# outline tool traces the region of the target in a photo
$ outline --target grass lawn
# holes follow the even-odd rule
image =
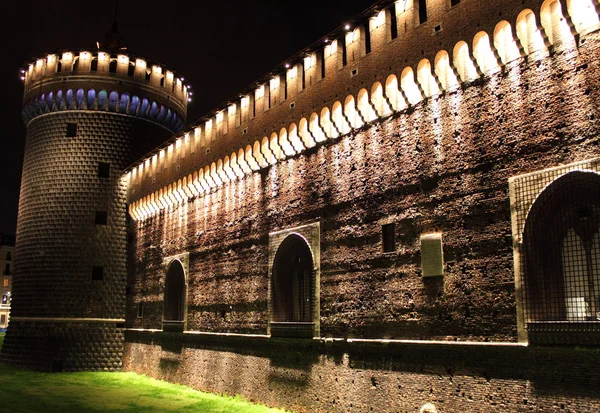
[[[274,413],[282,411],[248,403],[239,398],[223,397],[193,390],[187,387],[168,383],[132,373],[39,373],[0,365],[0,411],[13,413],[28,412],[59,412],[63,413],[106,412],[132,413],[137,412],[159,413],[170,412],[226,413],[232,412],[255,413]],[[0,334],[0,346],[4,338],[4,334]]]

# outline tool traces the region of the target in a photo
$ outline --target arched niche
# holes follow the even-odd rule
[[[600,175],[594,171],[576,170],[561,175],[545,187],[534,200],[528,211],[523,228],[522,240],[520,285],[516,285],[521,292],[521,308],[524,327],[531,342],[553,336],[561,341],[573,342],[573,334],[585,331],[597,336],[600,331]]]
[[[319,252],[320,244],[320,229],[319,222],[301,227],[270,234],[269,247],[269,273],[270,279],[269,292],[269,333],[275,337],[286,337],[311,338],[319,335],[320,302],[319,298],[320,290],[320,256]]]
[[[187,302],[188,290],[189,254],[185,253],[165,259],[163,264],[165,275],[164,281],[163,304],[163,331],[181,332],[187,329]]]

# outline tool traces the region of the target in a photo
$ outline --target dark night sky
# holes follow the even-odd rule
[[[211,2],[205,1],[120,1],[119,8],[119,29],[130,52],[168,65],[179,71],[193,85],[194,99],[188,110],[188,123],[236,94],[264,74],[373,4],[375,0],[329,1],[306,0],[302,2],[279,0]],[[25,128],[21,119],[22,85],[19,79],[19,69],[24,63],[59,49],[94,47],[96,41],[102,41],[112,23],[114,12],[113,2],[52,0],[35,0],[19,4],[20,11],[11,15],[5,13],[2,29],[5,48],[1,66],[5,95],[0,122],[3,151],[0,173],[2,180],[2,197],[0,215],[0,233],[15,233],[16,218],[25,135]]]

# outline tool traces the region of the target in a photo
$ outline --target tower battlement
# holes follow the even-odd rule
[[[191,99],[192,93],[191,88],[180,74],[165,65],[126,53],[118,52],[80,50],[76,51],[65,50],[59,53],[49,54],[30,63],[21,69],[21,79],[25,85],[23,117],[26,124],[36,116],[44,113],[67,110],[94,110],[123,113],[149,119],[165,126],[173,132],[180,131],[184,127],[187,104]]]

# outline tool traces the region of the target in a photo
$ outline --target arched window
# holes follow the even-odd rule
[[[282,241],[275,255],[273,263],[271,284],[272,290],[271,329],[271,335],[278,336],[293,336],[312,337],[314,326],[313,320],[315,300],[315,270],[311,251],[306,241],[300,235],[290,234]]]
[[[126,93],[125,93],[121,95],[121,97],[119,107],[119,112],[124,113],[128,110],[127,109],[129,102],[129,95]]]
[[[536,199],[528,213],[523,233],[523,313],[526,329],[531,333],[595,331],[600,330],[600,175],[593,172],[576,171],[565,174],[546,187]]]
[[[109,96],[109,110],[114,112],[116,109],[119,98],[118,94],[116,91],[112,91]]]
[[[163,329],[183,331],[185,311],[186,287],[185,276],[183,266],[179,260],[174,260],[169,266],[165,279],[164,301],[163,324]]]
[[[76,101],[77,109],[84,109],[84,107],[85,93],[83,89],[79,89],[76,93]]]
[[[66,95],[66,100],[67,108],[70,109],[71,109],[73,101],[73,91],[72,89],[68,89]]]
[[[53,92],[49,92],[47,96],[46,97],[46,101],[50,111],[55,110],[54,107],[54,97]]]
[[[146,117],[148,109],[150,104],[148,100],[149,99],[143,98],[141,107],[140,111],[140,115],[144,117]]]
[[[134,95],[131,100],[130,113],[130,114],[134,114],[137,115],[137,111],[139,104],[139,97]]]
[[[96,98],[96,94],[94,89],[90,89],[87,93],[87,107],[90,109],[94,107],[95,100]]]

